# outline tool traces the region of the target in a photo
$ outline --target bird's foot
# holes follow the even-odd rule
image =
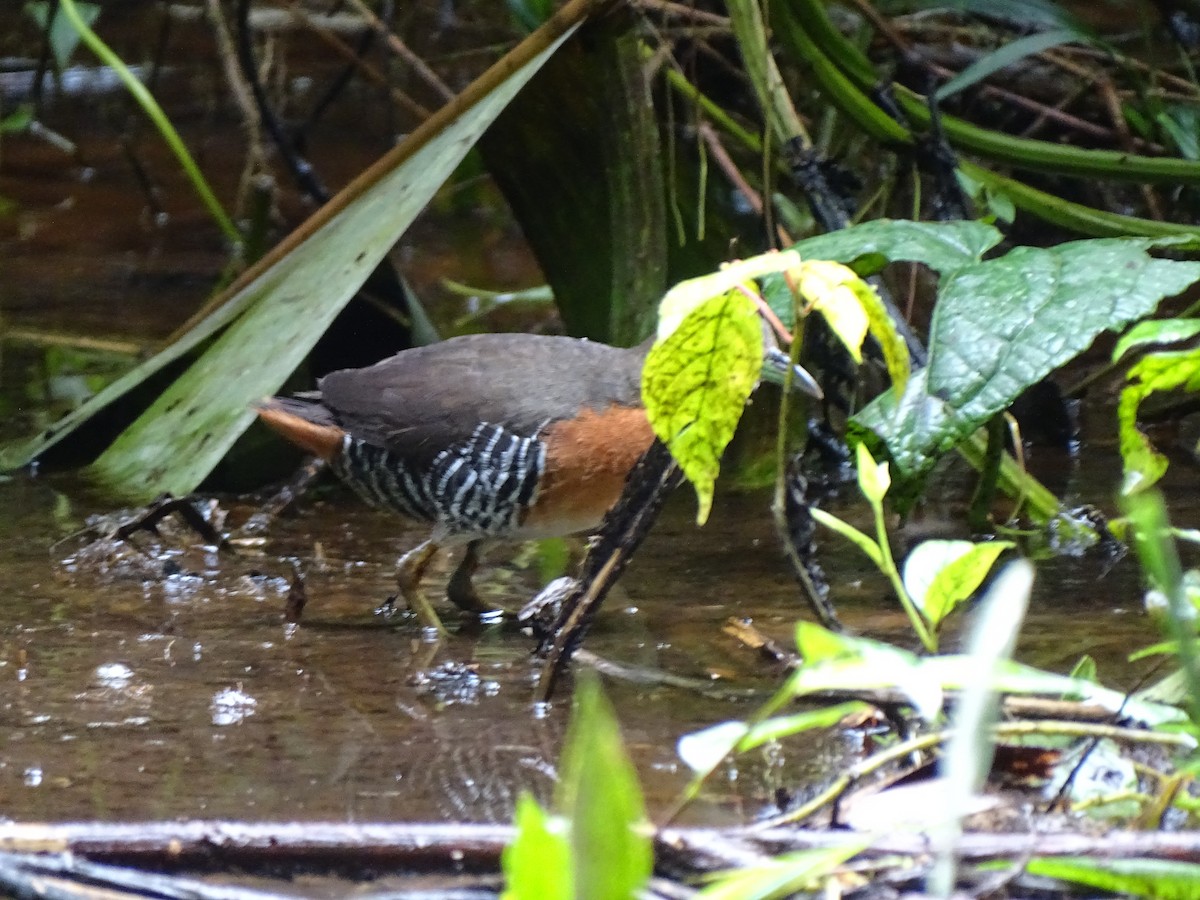
[[[427,566],[438,549],[437,544],[432,541],[427,541],[402,556],[397,565],[397,582],[400,596],[404,598],[406,604],[424,627],[441,636],[446,635],[446,630],[437,614],[420,589],[420,582]]]
[[[447,586],[447,597],[456,607],[481,618],[489,619],[498,615],[502,615],[504,611],[489,604],[480,598],[473,584],[473,576],[478,566],[478,541],[472,541],[467,546],[462,559],[452,574]]]

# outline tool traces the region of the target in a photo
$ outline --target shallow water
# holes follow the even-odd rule
[[[335,489],[323,489],[271,528],[261,550],[227,557],[194,545],[162,556],[149,534],[134,537],[147,554],[90,549],[82,532],[89,516],[114,511],[66,480],[0,475],[0,814],[17,821],[207,818],[378,820],[506,820],[519,789],[548,796],[567,720],[567,691],[547,709],[531,703],[537,670],[528,636],[498,627],[460,630],[437,647],[423,642],[413,621],[382,619],[372,612],[393,589],[392,564],[422,537]],[[160,144],[119,92],[57,96],[42,109],[44,121],[80,143],[73,157],[25,135],[4,138],[0,192],[15,208],[0,220],[0,441],[34,433],[130,361],[129,353],[162,339],[203,302],[224,262],[225,249]],[[585,646],[606,659],[695,679],[693,688],[605,678],[653,812],[667,809],[688,778],[673,750],[682,733],[752,711],[781,675],[719,630],[728,616],[744,616],[785,644],[797,618],[809,615],[780,557],[763,494],[724,495],[707,527],[696,531],[687,489],[676,497],[606,605]],[[1141,612],[1138,572],[1129,558],[1102,576],[1099,560],[1063,558],[1041,563],[1033,607],[1019,650],[1024,660],[1062,672],[1090,652],[1110,686],[1133,687],[1150,668],[1125,664],[1125,654],[1157,638]],[[444,322],[471,309],[437,293],[440,276],[505,290],[537,283],[538,275],[512,224],[488,210],[454,208],[455,197],[442,197],[440,208],[410,231],[396,253],[408,278]],[[770,810],[777,789],[801,793],[859,750],[854,734],[808,737],[722,769],[689,819],[717,824]],[[211,58],[189,71],[174,57],[155,85],[222,198],[232,198],[244,150],[236,117],[209,93],[217,80]],[[857,552],[825,537],[821,551],[843,619],[864,634],[911,645],[912,638],[882,579]],[[310,133],[310,153],[331,184],[342,182],[382,153],[408,124],[390,120],[360,85],[356,121],[334,117]],[[561,548],[495,547],[477,578],[486,598],[516,609],[562,569]],[[1051,453],[1034,455],[1039,475],[1070,497],[1107,506],[1119,474],[1112,449],[1085,441],[1086,464]],[[959,522],[970,479],[952,467],[908,532],[944,532],[943,522]],[[1167,481],[1174,520],[1195,527],[1200,503],[1195,471],[1177,459]],[[309,602],[299,629],[284,625],[283,610],[293,558],[305,574]],[[140,35],[158,33],[137,17],[160,5],[125,3],[113,35],[146,54]],[[307,208],[285,187],[279,202],[288,225],[299,222]],[[829,509],[867,527],[850,488]],[[18,35],[17,12],[2,9],[0,35]],[[428,581],[437,598],[450,569],[443,559]],[[294,78],[329,75],[327,57]],[[196,36],[177,23],[171,39],[185,43]],[[24,99],[0,80],[7,105]],[[245,502],[225,501],[235,516],[247,513]],[[508,328],[526,325],[506,310]]]
[[[426,644],[409,618],[384,621],[372,611],[392,591],[392,561],[419,536],[334,489],[275,523],[260,551],[227,556],[197,546],[163,560],[90,550],[78,532],[89,510],[48,481],[19,478],[0,484],[0,597],[0,719],[0,793],[13,820],[213,817],[372,820],[506,819],[519,789],[548,795],[566,721],[565,699],[540,709],[531,702],[536,669],[528,636],[503,628],[461,629],[441,645]],[[728,615],[749,616],[765,632],[786,643],[793,621],[807,614],[777,553],[762,494],[722,496],[712,523],[696,531],[691,498],[681,491],[607,603],[585,647],[606,659],[695,679],[713,691],[605,679],[653,810],[664,810],[687,779],[673,749],[681,734],[727,718],[747,716],[779,675],[719,631]],[[1139,610],[1136,568],[1126,559],[1100,581],[1095,560],[1060,560],[1040,566],[1038,595],[1020,648],[1023,659],[1061,671],[1091,652],[1112,685],[1131,687],[1139,672],[1120,663],[1124,654],[1155,636]],[[774,788],[818,783],[854,745],[854,736],[829,736],[794,743],[723,772],[691,818],[723,822],[769,809]],[[863,560],[833,545],[824,558],[846,623],[874,637],[910,642],[902,619]],[[537,544],[496,546],[477,578],[486,597],[513,609],[523,603],[554,570],[541,568]],[[308,605],[298,629],[282,622],[290,565],[295,558],[306,575]],[[430,595],[439,596],[449,572],[444,563],[428,578]],[[148,551],[160,547],[151,535],[132,539]]]

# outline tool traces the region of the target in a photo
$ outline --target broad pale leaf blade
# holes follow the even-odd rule
[[[745,405],[761,373],[763,360],[762,328],[754,301],[742,290],[735,289],[705,300],[693,308],[666,338],[655,344],[647,358],[642,375],[642,392],[649,420],[657,436],[668,448],[696,490],[699,508],[696,521],[703,525],[711,509],[715,481],[719,472],[721,456],[732,437]]]
[[[891,480],[887,462],[876,463],[865,443],[859,443],[856,448],[856,465],[858,485],[863,495],[874,506],[881,505],[891,485]]]
[[[869,323],[868,316],[851,285],[862,280],[849,268],[837,262],[818,260],[807,260],[791,273],[802,302],[823,316],[830,328],[856,362],[862,362],[862,346],[868,333]]]
[[[930,677],[924,661],[911,652],[872,640],[833,633],[812,623],[798,622],[796,630],[797,648],[804,662],[788,679],[782,692],[795,696],[831,691],[849,692],[893,688],[905,694],[923,717],[930,719],[942,708],[943,693],[935,678]]]
[[[679,282],[667,291],[659,305],[657,335],[660,340],[667,338],[693,310],[714,297],[728,293],[741,285],[747,285],[754,280],[798,266],[801,261],[799,255],[792,251],[763,253],[753,257],[724,264],[717,272]]]
[[[694,772],[708,774],[735,749],[748,732],[750,727],[745,723],[738,721],[726,721],[692,733],[686,734],[677,741],[676,749],[678,757]]]
[[[131,498],[144,500],[165,492],[185,495],[204,479],[254,417],[250,404],[275,391],[301,362],[315,341],[422,209],[491,122],[564,39],[565,34],[458,116],[397,167],[372,182],[296,249],[271,265],[232,299],[230,304],[249,309],[94,462],[90,472],[101,482]]]

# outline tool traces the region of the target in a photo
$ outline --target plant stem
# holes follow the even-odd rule
[[[914,629],[926,650],[931,653],[937,653],[937,638],[930,630],[923,615],[913,602],[904,585],[890,549],[890,544],[887,532],[883,507],[881,502],[870,500],[876,526],[877,540],[883,564],[882,569],[889,579]]]
[[[147,88],[137,78],[111,48],[106,45],[81,17],[73,0],[60,0],[60,9],[78,33],[81,39],[98,58],[115,72],[130,93],[156,127],[176,157],[200,198],[221,230],[239,252],[243,241],[241,233],[219,202],[172,124]]]

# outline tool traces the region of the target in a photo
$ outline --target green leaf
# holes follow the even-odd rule
[[[1150,345],[1164,345],[1186,341],[1200,334],[1200,319],[1166,319],[1140,322],[1127,331],[1115,345],[1112,355],[1113,362],[1119,361],[1130,350]]]
[[[1153,311],[1162,298],[1179,293],[1200,277],[1200,263],[1153,259],[1146,251],[1157,245],[1153,240],[1105,240],[1073,242],[1053,248],[1020,248],[999,259],[967,265],[944,277],[931,328],[928,366],[912,376],[902,397],[883,393],[856,416],[853,422],[876,433],[884,442],[901,475],[911,478],[927,472],[941,455],[1009,405],[1023,391],[1086,349],[1100,332],[1122,326]]]
[[[768,900],[772,898],[791,897],[800,892],[819,892],[821,881],[830,877],[839,866],[866,848],[870,842],[869,837],[856,840],[850,840],[843,846],[801,851],[780,856],[768,862],[726,874],[699,892],[697,897],[706,900]]]
[[[1063,44],[1078,41],[1081,34],[1075,29],[1057,29],[1033,33],[1011,41],[998,49],[981,57],[937,89],[934,95],[935,101],[942,102],[949,97],[1026,58]]]
[[[762,328],[754,300],[739,288],[702,301],[684,316],[665,338],[660,337],[646,359],[642,379],[642,389],[647,415],[656,434],[668,448],[695,489],[698,500],[697,522],[702,525],[710,514],[716,477],[719,473],[721,456],[732,437],[745,405],[761,373],[763,361]]]
[[[1084,654],[1074,665],[1068,676],[1072,678],[1094,682],[1098,681],[1098,669],[1097,664],[1094,658],[1088,654]]]
[[[1166,457],[1156,451],[1137,426],[1138,411],[1142,402],[1153,393],[1181,389],[1192,392],[1200,391],[1200,348],[1181,351],[1164,351],[1147,354],[1131,367],[1128,373],[1129,382],[1121,393],[1118,405],[1119,442],[1125,470],[1122,486],[1122,494],[1129,495],[1146,489],[1159,480],[1166,471],[1168,464]]]
[[[706,302],[736,289],[744,288],[748,290],[755,279],[793,269],[801,263],[799,255],[792,251],[771,252],[724,264],[714,273],[681,281],[668,290],[659,305],[657,335],[662,341],[672,334],[685,318]]]
[[[862,362],[861,348],[868,332],[876,338],[883,353],[893,385],[898,392],[902,392],[910,373],[910,360],[906,344],[876,291],[847,267],[837,262],[808,260],[789,272],[802,304],[820,313],[856,362]]]
[[[960,691],[979,679],[978,663],[970,655],[954,654],[921,658],[910,652],[864,638],[835,634],[812,623],[798,622],[796,632],[797,649],[806,663],[790,677],[781,694],[786,698],[816,692],[892,688],[906,692],[923,716],[929,717],[937,711],[942,691]],[[1123,692],[1111,690],[1086,680],[1074,679],[1009,661],[998,664],[992,686],[995,691],[1007,694],[1074,698],[1152,726],[1183,721],[1184,713],[1173,706],[1133,699]]]
[[[0,118],[0,135],[8,133],[18,133],[27,129],[34,120],[32,107],[22,105],[12,112]]]
[[[1155,120],[1171,138],[1183,158],[1194,161],[1200,159],[1200,116],[1194,106],[1174,105],[1156,116]]]
[[[1068,697],[1084,704],[1093,704],[1133,720],[1153,726],[1182,722],[1187,716],[1178,708],[1159,703],[1132,699],[1125,693],[1105,688],[1089,681],[1071,678],[1009,661],[999,666],[994,687],[1000,693],[1024,696]],[[933,679],[945,690],[961,691],[978,679],[978,666],[970,656],[958,653],[925,658],[924,665],[927,676]]]
[[[880,506],[890,487],[891,481],[887,462],[876,463],[865,443],[859,443],[856,448],[857,456],[857,475],[859,488],[868,501],[874,506]]]
[[[570,845],[576,873],[574,897],[584,900],[631,900],[649,879],[654,865],[650,837],[644,830],[646,822],[643,802],[635,771],[623,747],[615,716],[595,677],[580,680],[563,756],[563,770],[556,802],[560,811],[571,820]]]
[[[869,712],[872,708],[869,704],[858,701],[852,701],[783,716],[772,717],[754,725],[737,744],[737,751],[742,752],[752,750],[769,742],[776,741],[812,730],[833,728],[848,717],[859,714]]]
[[[972,596],[982,583],[1000,554],[1015,545],[1005,541],[982,543],[958,540],[930,540],[920,544],[909,554],[904,565],[903,582],[911,598],[935,629],[952,610]]]
[[[1074,857],[1030,858],[1023,867],[1028,874],[1062,880],[1101,889],[1111,893],[1154,898],[1158,900],[1191,900],[1197,896],[1197,886],[1200,882],[1200,864],[1156,859],[1113,859]]]
[[[804,662],[788,679],[783,692],[793,697],[829,691],[855,692],[864,690],[895,689],[906,695],[919,714],[929,720],[940,711],[943,699],[941,687],[925,667],[923,661],[913,653],[867,639],[835,634],[812,623],[798,622],[797,627],[797,648]]]
[[[851,542],[865,554],[877,568],[882,568],[885,563],[884,557],[878,544],[875,540],[848,523],[816,507],[812,507],[809,511],[816,522],[828,528]]]
[[[227,325],[225,332],[94,463],[90,471],[100,482],[133,500],[147,500],[162,493],[187,494],[203,480],[254,418],[250,404],[277,390],[353,294],[422,209],[480,135],[567,35],[562,35],[490,91],[465,91],[466,99],[419,132],[361,176],[317,214],[319,224],[267,258],[216,311],[179,341],[99,395],[91,406],[51,429],[48,436],[8,457],[9,464],[41,451],[81,420]],[[511,68],[515,61],[508,56],[496,66]]]
[[[55,15],[48,37],[48,42],[56,64],[56,68],[60,71],[68,67],[71,57],[79,43],[80,36],[67,17],[61,14]],[[24,11],[44,30],[49,20],[50,3],[40,0],[36,2],[26,2]],[[81,19],[89,26],[93,24],[101,12],[102,7],[95,4],[79,2],[74,5]]]
[[[518,799],[515,815],[516,838],[502,853],[502,864],[506,885],[501,900],[570,900],[573,896],[574,875],[566,820],[548,815],[528,793],[522,793]]]
[[[833,260],[848,264],[865,257],[878,257],[887,262],[904,261],[919,262],[936,271],[946,274],[979,261],[988,250],[999,244],[1004,236],[996,228],[976,221],[922,222],[903,220],[878,219],[800,241],[791,248],[799,252],[804,259]]]
[[[822,627],[814,623],[799,621],[796,625],[796,642],[798,654],[805,664],[813,664],[833,660],[858,659],[876,645],[872,642],[846,634],[841,634]]]

